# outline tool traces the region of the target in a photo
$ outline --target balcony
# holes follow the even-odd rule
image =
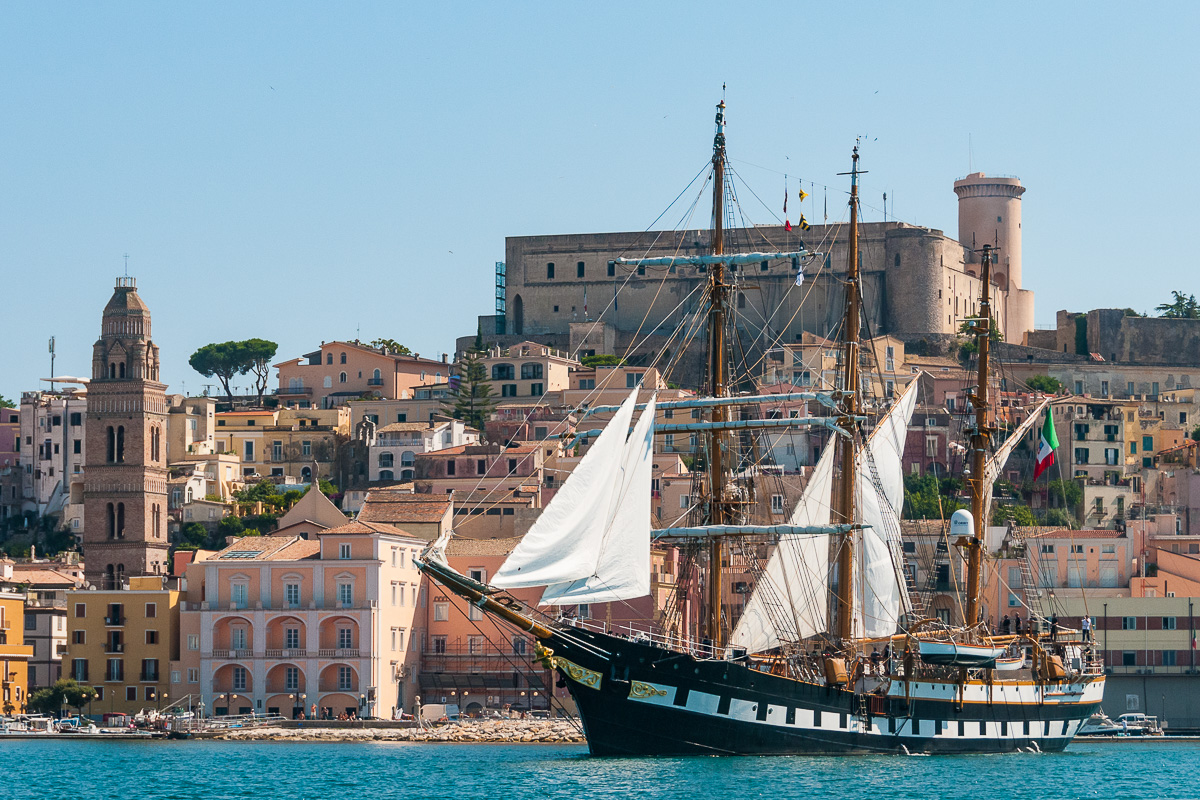
[[[381,378],[370,378],[366,381],[368,386],[383,386],[385,381]]]
[[[318,650],[318,657],[328,659],[355,659],[359,658],[360,649],[354,648],[343,648],[327,649],[323,648]]]
[[[212,658],[217,659],[249,659],[254,657],[254,653],[252,649],[214,649],[211,653]]]
[[[279,387],[273,391],[278,396],[311,396],[313,393],[313,388],[300,386],[301,387]]]
[[[144,671],[140,673],[140,682],[146,682],[157,683],[160,679],[160,674],[156,671],[150,672]]]
[[[103,650],[107,653],[124,653],[124,643],[106,643]]]
[[[288,649],[267,649],[264,656],[271,659],[292,660],[307,658],[308,654],[307,649],[301,648]]]
[[[123,626],[125,623],[125,616],[118,616],[114,617],[106,616],[104,620],[106,626]]]
[[[105,682],[124,682],[123,670],[119,670],[115,671],[107,671],[105,677]]]

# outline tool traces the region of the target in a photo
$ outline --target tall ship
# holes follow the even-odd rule
[[[901,540],[904,441],[916,403],[916,381],[872,421],[863,402],[861,293],[858,256],[859,152],[854,147],[849,178],[849,226],[844,315],[839,331],[838,380],[834,390],[756,396],[731,369],[736,333],[731,325],[736,269],[774,259],[809,265],[823,256],[804,247],[765,252],[725,252],[728,205],[724,100],[718,106],[711,169],[713,215],[709,254],[618,260],[624,268],[691,267],[707,275],[694,333],[706,340],[706,396],[660,403],[635,389],[620,406],[581,410],[612,414],[564,484],[494,576],[484,583],[453,570],[445,556],[449,533],[422,553],[418,569],[501,624],[536,639],[535,654],[570,690],[593,755],[952,753],[1063,750],[1099,706],[1104,690],[1104,667],[1091,644],[1035,615],[1025,630],[992,632],[981,616],[981,575],[987,560],[984,532],[992,487],[1011,449],[1038,415],[996,444],[995,408],[989,393],[992,247],[983,246],[978,315],[968,321],[978,352],[978,380],[969,397],[974,416],[966,446],[970,508],[953,512],[946,541],[965,561],[961,625],[926,613]],[[651,594],[652,547],[679,547],[694,565],[700,625],[663,625],[625,634],[560,613],[581,604],[620,603]],[[822,425],[831,435],[785,525],[754,524],[755,472],[747,458],[755,433]],[[652,464],[656,435],[697,434],[694,513],[682,527],[652,528]],[[727,580],[734,557],[752,561],[753,586],[737,619],[730,618]],[[752,420],[745,411],[768,401],[813,402],[824,414]],[[537,604],[523,603],[512,591],[542,587]],[[691,409],[690,422],[670,422],[676,409]]]

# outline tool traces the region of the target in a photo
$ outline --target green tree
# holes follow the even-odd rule
[[[89,686],[81,685],[73,679],[65,678],[57,681],[51,686],[40,689],[30,694],[27,700],[27,709],[39,713],[58,714],[64,705],[74,708],[81,712],[84,705],[96,697],[95,689]]]
[[[231,403],[234,396],[230,384],[235,375],[245,375],[253,371],[255,375],[255,385],[260,405],[269,379],[270,362],[277,350],[277,345],[267,340],[255,339],[208,344],[195,351],[188,362],[197,372],[206,377],[216,377],[221,383]]]
[[[405,355],[412,355],[412,351],[406,346],[400,344],[393,339],[389,338],[378,338],[371,341],[370,346],[377,348],[387,348],[390,354]]]
[[[1200,441],[1200,426],[1196,426],[1192,431],[1190,435],[1190,438],[1195,441]]]
[[[1049,395],[1057,394],[1062,385],[1060,381],[1048,375],[1041,374],[1037,374],[1029,377],[1026,381],[1026,385],[1032,390],[1039,391]]]
[[[0,408],[6,408],[10,409],[16,407],[13,401],[9,400],[2,395],[0,395]]]
[[[446,413],[481,431],[495,406],[491,387],[486,368],[478,352],[473,350],[465,353],[456,367],[456,377],[451,382],[450,392],[442,404]]]
[[[190,522],[183,525],[180,530],[181,549],[198,549],[210,546],[210,536],[208,531],[202,524],[195,522]]]
[[[1010,520],[1018,526],[1033,526],[1037,524],[1035,516],[1031,509],[1023,505],[1009,505],[995,504],[992,513],[992,525],[997,526],[1007,525]]]
[[[902,516],[906,519],[949,519],[955,510],[967,507],[956,498],[962,487],[961,480],[950,478],[938,479],[929,474],[922,476],[906,475],[904,481],[904,506]]]
[[[581,360],[581,365],[588,368],[605,367],[614,367],[623,366],[625,363],[624,359],[612,354],[601,354],[599,355],[584,356]]]
[[[1051,480],[1048,485],[1048,494],[1052,504],[1057,503],[1059,507],[1074,508],[1082,501],[1082,488],[1074,480]]]
[[[1161,304],[1155,308],[1161,318],[1175,318],[1196,319],[1200,318],[1200,307],[1194,295],[1187,295],[1178,291],[1172,291],[1173,302]]]
[[[258,405],[262,406],[264,393],[270,378],[271,361],[276,354],[278,345],[274,342],[258,338],[252,338],[240,343],[242,356],[248,365],[248,371],[254,374]]]
[[[964,321],[959,328],[958,335],[961,341],[959,349],[959,361],[964,364],[968,363],[978,352],[978,345],[976,330],[971,321]],[[1001,342],[1002,336],[999,328],[993,317],[989,326],[989,340],[993,343]]]
[[[1068,528],[1073,528],[1076,522],[1073,516],[1063,509],[1052,508],[1047,510],[1044,515],[1043,522],[1046,526]]]

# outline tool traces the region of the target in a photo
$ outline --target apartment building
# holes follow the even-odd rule
[[[297,408],[331,408],[351,400],[366,397],[397,399],[412,396],[412,391],[418,387],[448,383],[450,371],[447,355],[443,354],[441,360],[422,359],[418,355],[404,356],[389,352],[387,348],[375,348],[360,342],[334,341],[321,344],[320,348],[301,357],[275,364],[279,383],[275,393],[282,405]]]
[[[85,389],[68,387],[60,391],[43,391],[23,392],[20,404],[20,437],[22,477],[22,508],[39,514],[61,516],[61,524],[78,534],[82,534],[83,518],[83,475],[86,452],[84,425],[87,413],[87,395]]]
[[[467,427],[462,421],[445,417],[436,417],[429,422],[400,422],[383,425],[377,429],[373,444],[369,445],[370,481],[375,482],[412,481],[415,473],[415,459],[418,454],[439,451],[447,448],[478,444],[479,432]]]
[[[25,628],[24,615],[25,594],[0,590],[0,711],[7,715],[25,712],[28,692],[28,663],[33,656],[32,647],[24,643]]]
[[[490,348],[481,360],[493,385],[493,393],[500,398],[534,397],[539,398],[549,392],[569,388],[571,372],[579,368],[581,364],[566,353],[532,341],[524,341],[504,349],[497,347]]]
[[[265,409],[221,412],[216,415],[216,445],[220,452],[234,454],[240,458],[242,477],[296,478],[305,484],[313,480],[313,464],[317,469],[317,478],[329,478],[332,474],[338,446],[350,434],[350,411],[343,407],[328,409],[307,408]]]
[[[219,552],[198,559],[187,567],[187,605],[183,615],[185,628],[196,631],[199,663],[198,691],[216,715],[257,712],[296,716],[312,707],[361,716],[390,716],[393,708],[409,706],[416,691],[414,614],[420,602],[420,575],[411,562],[426,542],[387,524],[358,521],[320,531],[313,540],[291,535],[240,538]]]
[[[70,591],[66,596],[68,636],[65,675],[96,688],[98,695],[88,712],[93,715],[112,712],[134,713],[146,708],[157,708],[170,703],[169,664],[179,658],[180,591],[169,586],[169,579],[159,576],[135,576],[127,578],[128,586],[106,591]]]

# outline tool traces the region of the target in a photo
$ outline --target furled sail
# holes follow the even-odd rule
[[[985,479],[983,509],[990,519],[990,508],[994,483],[999,477],[1010,455],[1030,429],[1041,417],[1042,412],[1048,405],[1051,399],[1047,398],[1019,425],[996,451],[985,465]]]
[[[827,597],[829,537],[825,535],[798,535],[781,537],[751,595],[731,637],[730,644],[751,652],[760,652],[780,646],[783,640],[797,641],[826,630],[828,619]],[[836,448],[827,447],[819,460],[789,521],[793,525],[829,525],[834,455]]]
[[[546,605],[611,602],[645,596],[650,593],[651,500],[655,399],[652,394],[623,450],[619,488],[612,496],[607,525],[594,571],[588,576],[572,582],[547,586],[539,604]]]
[[[906,584],[901,578],[902,563],[899,522],[903,501],[903,454],[908,427],[914,410],[917,392],[914,380],[879,424],[858,456],[857,470],[859,482],[856,494],[860,521],[865,527],[861,534],[860,563],[856,573],[856,634],[868,637],[888,636],[895,632],[903,609],[908,606]]]
[[[555,496],[493,578],[492,585],[506,589],[566,583],[594,575],[610,518],[613,496],[620,488],[626,439],[638,391],[634,389]]]

